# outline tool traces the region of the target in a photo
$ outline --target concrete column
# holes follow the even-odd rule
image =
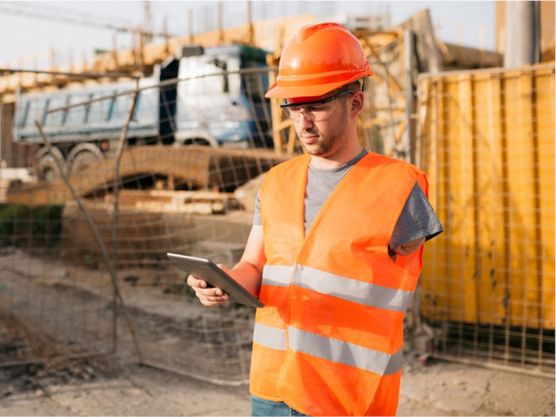
[[[535,63],[539,61],[540,30],[539,23],[539,10],[538,3],[534,1],[505,1],[506,10],[505,23],[505,41],[504,68],[512,68]]]

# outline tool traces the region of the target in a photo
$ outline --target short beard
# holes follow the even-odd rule
[[[319,131],[319,140],[315,144],[307,146],[301,142],[302,146],[308,154],[320,157],[325,157],[333,153],[341,146],[341,139],[346,129],[347,119],[347,110],[344,102],[341,106],[339,110],[341,113],[338,118],[338,122],[332,125],[331,128],[325,138],[323,138]],[[298,136],[301,136],[300,132],[297,132]]]

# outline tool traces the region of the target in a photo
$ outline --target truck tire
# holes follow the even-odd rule
[[[60,168],[65,169],[65,164],[63,154],[56,148],[52,148],[48,152],[48,148],[44,147],[39,150],[35,156],[35,164],[36,174],[39,180],[51,182],[61,179],[62,175]]]
[[[90,166],[105,158],[102,152],[96,145],[88,143],[89,144],[81,144],[72,149],[68,155],[68,167],[67,171],[69,176],[78,175]]]
[[[211,146],[211,142],[205,138],[187,138],[183,143],[184,146],[196,145],[201,146]]]

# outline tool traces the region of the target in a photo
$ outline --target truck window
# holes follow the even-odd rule
[[[26,119],[26,123],[27,127],[34,129],[35,125],[35,120],[37,120],[42,123],[43,123],[44,114],[46,102],[45,98],[40,96],[36,96],[29,99],[29,110],[28,115]]]
[[[86,105],[81,105],[69,108],[66,118],[66,126],[77,126],[81,125],[85,122],[86,110]],[[74,104],[83,102],[89,100],[89,94],[82,94],[72,94],[70,97],[69,104]]]
[[[124,94],[116,97],[114,101],[112,109],[111,114],[110,122],[123,125],[125,122],[127,114],[129,110],[129,107],[131,103],[131,94]],[[123,90],[119,90],[118,93],[128,91],[128,89]]]
[[[61,127],[67,109],[52,112],[45,115],[44,125],[50,127]],[[46,111],[48,111],[62,107],[67,105],[67,95],[57,95],[59,96],[54,96],[48,99],[48,105]]]
[[[19,107],[18,110],[18,115],[17,126],[18,128],[22,128],[26,126],[29,114],[29,111],[31,103],[28,99],[27,101],[22,102],[18,102],[17,106]]]
[[[90,104],[89,109],[88,122],[94,124],[99,123],[105,121],[107,117],[107,113],[109,112],[110,106],[112,100],[109,97],[100,101],[96,101]],[[108,96],[110,92],[103,90],[95,92],[92,96],[92,99],[96,99]]]

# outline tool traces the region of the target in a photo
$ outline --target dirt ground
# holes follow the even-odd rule
[[[0,297],[4,301],[0,310],[0,415],[249,415],[250,409],[247,385],[233,386],[217,385],[140,365],[124,321],[120,321],[121,335],[118,351],[114,354],[84,359],[69,359],[64,345],[55,344],[46,331],[52,328],[74,332],[87,321],[76,321],[76,326],[60,327],[59,323],[85,316],[88,307],[100,327],[95,334],[107,337],[110,324],[110,303],[102,299],[110,294],[106,289],[106,278],[101,271],[85,271],[19,253],[0,256]],[[446,362],[430,360],[423,363],[408,354],[404,370],[398,415],[554,415],[554,379]],[[203,353],[178,356],[180,334],[169,319],[174,319],[183,324],[185,319],[209,314],[195,305],[184,303],[184,294],[178,290],[180,277],[170,277],[162,271],[126,271],[122,278],[122,291],[139,329],[150,329],[153,322],[157,327],[156,338],[150,345],[154,352],[176,352],[176,368],[188,369],[188,363],[205,362]],[[26,311],[31,308],[13,296],[23,297],[27,294],[40,294],[46,309],[37,312],[55,317],[56,327],[47,320],[43,329],[30,327],[8,308]],[[54,304],[72,307],[50,310],[45,298],[54,299]],[[27,363],[29,358],[43,359],[42,364]],[[205,363],[209,367],[218,367],[218,363]]]
[[[234,416],[249,415],[250,410],[248,390],[246,386],[234,387],[223,387],[142,366],[130,364],[117,367],[114,363],[100,364],[96,363],[66,365],[47,380],[43,378],[32,378],[36,371],[30,371],[10,379],[6,378],[6,371],[0,372],[0,415],[177,415],[221,415]],[[547,379],[450,363],[435,363],[418,369],[406,370],[402,384],[398,415],[414,416],[427,415],[554,415],[554,381]],[[14,387],[16,380],[28,382]]]

